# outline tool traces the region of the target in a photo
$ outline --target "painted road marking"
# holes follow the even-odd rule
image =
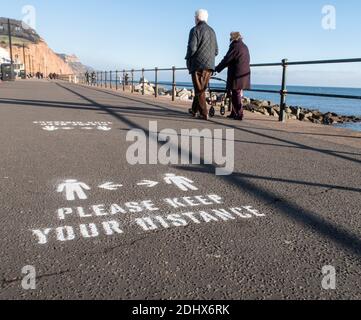
[[[194,181],[182,176],[178,176],[174,174],[170,173],[165,175],[164,181],[168,184],[173,184],[177,186],[180,190],[185,191],[191,190],[196,191],[199,189],[193,185]]]
[[[60,128],[58,128],[54,126],[46,126],[42,128],[44,129],[43,130],[51,132],[52,131],[56,131]]]
[[[148,180],[144,180],[137,184],[139,186],[145,186],[149,188],[152,188],[158,185],[159,183],[159,182]]]
[[[97,129],[101,131],[110,131],[111,129],[111,128],[104,126],[98,126]]]
[[[74,201],[77,197],[81,200],[85,200],[87,199],[87,195],[85,194],[84,190],[91,190],[91,188],[86,184],[82,182],[80,182],[74,179],[68,179],[70,180],[66,180],[57,187],[57,193],[61,193],[65,192],[65,196],[68,201]]]
[[[223,198],[218,195],[201,195],[197,196],[178,198],[172,198],[127,202],[122,204],[100,205],[94,205],[86,208],[78,206],[57,209],[56,214],[57,218],[63,225],[30,230],[36,243],[40,245],[45,245],[52,241],[68,242],[80,239],[92,239],[104,236],[125,236],[129,233],[149,232],[175,228],[185,227],[189,225],[198,225],[214,223],[231,223],[240,219],[249,221],[265,217],[265,215],[252,206],[246,205],[231,206],[227,207],[224,202]],[[82,220],[80,224],[72,225],[69,222],[73,219],[78,220]],[[182,211],[175,210],[182,207]],[[161,211],[167,212],[162,214]]]
[[[56,191],[64,195],[66,200],[72,204],[55,210],[58,225],[30,229],[33,239],[40,245],[45,245],[50,242],[57,241],[62,243],[83,239],[92,239],[107,236],[125,236],[129,233],[133,234],[185,227],[191,225],[199,225],[221,223],[232,223],[240,219],[248,221],[265,217],[266,216],[253,206],[244,204],[237,204],[227,205],[222,197],[216,194],[192,195],[193,192],[198,190],[193,180],[169,172],[163,176],[164,184],[173,185],[182,191],[191,193],[187,196],[156,198],[139,201],[125,201],[121,203],[105,202],[86,206],[73,202],[88,199],[86,192],[98,188],[109,191],[116,191],[124,185],[108,182],[97,185],[93,188],[89,185],[76,179],[66,179],[58,185]],[[143,180],[135,185],[142,187],[150,188],[159,184],[159,182],[150,180]],[[127,195],[122,192],[122,196]]]
[[[55,131],[62,130],[68,131],[76,129],[87,130],[96,130],[106,132],[108,132],[112,130],[112,122],[100,122],[98,121],[94,122],[88,121],[90,122],[68,121],[34,121],[33,123],[41,126],[41,127],[44,131],[53,132]]]
[[[68,201],[73,201],[77,198],[81,200],[86,200],[88,198],[85,192],[91,190],[91,187],[86,184],[75,179],[68,179],[58,185],[57,190],[58,193],[65,193],[65,196]],[[174,185],[182,191],[186,192],[189,191],[198,191],[199,189],[194,185],[194,181],[186,177],[182,176],[178,176],[175,174],[169,173],[165,175],[164,180],[165,184]],[[109,191],[116,191],[124,185],[120,184],[116,184],[113,182],[106,182],[97,186],[97,188]],[[143,180],[135,185],[142,187],[152,188],[158,185],[160,182],[149,180]]]
[[[112,182],[107,182],[99,186],[98,187],[98,188],[111,191],[115,191],[119,189],[121,187],[123,187],[123,185],[119,184],[115,184]]]

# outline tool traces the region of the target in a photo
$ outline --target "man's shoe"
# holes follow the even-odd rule
[[[234,119],[235,120],[239,121],[243,121],[244,116],[243,115],[243,114],[239,115],[236,115]]]

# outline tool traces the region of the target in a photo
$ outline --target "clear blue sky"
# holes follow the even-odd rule
[[[10,0],[0,0],[1,15],[18,19],[22,18],[21,8],[25,5],[33,5],[36,9],[36,28],[39,33],[56,52],[76,53],[84,63],[99,69],[121,69],[131,67],[168,67],[174,65],[181,67],[185,65],[184,59],[189,31],[194,22],[194,11],[199,8],[208,9],[210,16],[209,23],[216,31],[220,46],[220,54],[218,62],[227,51],[230,31],[241,31],[251,51],[252,63],[280,61],[283,57],[294,60],[361,57],[360,26],[361,0],[254,0],[250,1],[238,0],[151,0],[126,1],[122,0]],[[344,86],[361,87],[361,64],[352,66],[304,67],[293,68],[290,72],[290,82],[294,84]],[[324,30],[321,23],[323,16],[321,12],[323,5],[334,5],[336,9],[336,30]],[[275,69],[261,69],[254,72],[254,83],[278,83],[280,73]]]

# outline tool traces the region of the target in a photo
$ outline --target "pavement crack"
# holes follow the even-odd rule
[[[132,246],[141,241],[146,240],[149,238],[161,233],[165,233],[168,230],[173,229],[177,229],[175,228],[168,228],[164,230],[152,231],[154,232],[150,233],[142,237],[133,240],[133,241],[125,243],[123,243],[119,245],[105,249],[103,252],[106,254],[107,254],[115,250],[123,247],[127,247]],[[182,228],[186,228],[189,226],[186,226]]]
[[[1,289],[5,289],[15,283],[20,282],[24,279],[19,277],[11,279],[6,279],[4,276],[0,283],[0,287]],[[46,278],[52,277],[54,276],[58,276],[69,273],[73,272],[75,270],[64,270],[58,272],[40,275],[37,275],[35,279],[36,279],[36,281]]]
[[[309,194],[312,196],[316,196],[320,195],[325,194],[335,189],[336,188],[331,187],[329,188],[328,188],[320,192]]]
[[[151,235],[148,235],[134,240],[130,242],[121,244],[113,247],[108,248],[104,250],[104,253],[107,254],[117,249],[124,247],[132,246],[138,242],[148,239]]]

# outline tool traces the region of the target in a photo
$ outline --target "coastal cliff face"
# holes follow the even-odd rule
[[[73,74],[74,70],[52,50],[48,46],[45,42],[41,41],[36,44],[28,44],[25,48],[25,61],[26,69],[28,73],[33,73],[40,72],[46,75],[51,73],[64,74]],[[15,46],[13,48],[13,52],[15,60],[18,60],[24,63],[23,52],[23,48]]]
[[[54,73],[62,75],[82,73],[92,68],[84,66],[75,55],[58,54],[53,51],[41,37],[37,34],[35,30],[29,28],[25,28],[21,21],[11,20],[11,26],[13,57],[15,64],[25,64],[27,73],[30,73],[34,74],[38,72],[48,75]],[[7,24],[7,18],[0,18],[0,47],[9,52],[9,46]],[[25,50],[22,49],[24,44]],[[6,58],[8,59],[8,54]]]

